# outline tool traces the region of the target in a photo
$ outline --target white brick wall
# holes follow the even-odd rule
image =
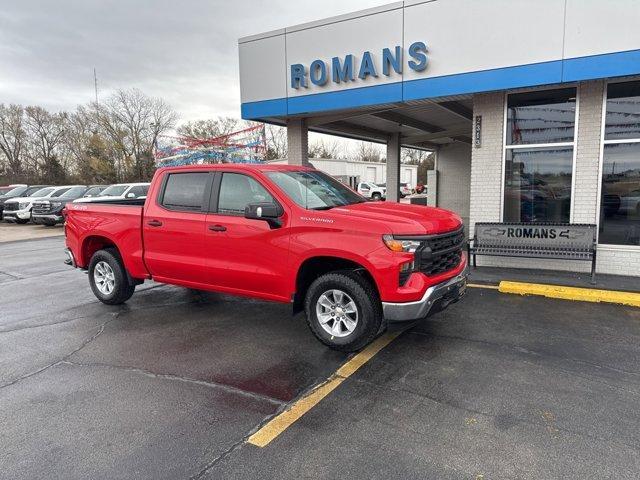
[[[577,138],[574,187],[572,211],[572,223],[597,223],[597,201],[599,177],[599,168],[604,82],[600,81],[580,83],[578,90],[579,106],[577,130]]]
[[[440,148],[437,157],[438,180],[437,195],[437,206],[454,211],[462,217],[467,233],[469,226],[470,193],[471,157],[471,146],[463,143],[454,143]]]
[[[309,165],[308,154],[308,129],[306,120],[302,119],[290,119],[287,123],[287,133],[288,151],[287,162],[291,165]]]
[[[470,221],[472,230],[474,222],[493,221],[500,221],[502,173],[504,118],[504,94],[500,93],[474,95],[474,115],[482,115],[482,148],[472,147]],[[597,199],[600,176],[599,171],[603,96],[605,92],[604,82],[600,81],[580,82],[578,89],[579,103],[575,172],[572,213],[572,223],[598,223]],[[640,250],[620,248],[599,247],[597,258],[597,272],[603,273],[640,276]],[[591,265],[587,262],[521,259],[498,257],[478,257],[478,265],[565,270],[588,272]]]

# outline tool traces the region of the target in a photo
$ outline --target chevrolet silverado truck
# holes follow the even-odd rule
[[[146,280],[291,304],[294,313],[304,310],[309,328],[322,343],[340,351],[355,351],[367,345],[389,322],[419,320],[459,300],[465,292],[467,264],[463,226],[459,215],[442,209],[389,202],[371,202],[328,175],[311,168],[280,165],[252,165],[222,164],[162,168],[156,171],[146,199],[106,201],[102,203],[68,203],[65,209],[66,263],[88,271],[88,279],[95,296],[105,304],[122,304],[132,296],[136,286]]]

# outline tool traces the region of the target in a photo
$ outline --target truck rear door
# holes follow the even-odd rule
[[[207,209],[214,175],[210,172],[182,170],[178,172],[168,171],[159,179],[160,186],[152,192],[152,198],[147,199],[142,225],[145,261],[148,269],[155,279],[169,283],[190,284],[207,284],[207,277],[205,267],[206,250],[205,239]]]

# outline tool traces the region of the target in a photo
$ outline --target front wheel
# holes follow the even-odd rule
[[[333,349],[348,352],[359,350],[371,342],[379,331],[382,324],[382,313],[381,304],[376,291],[369,282],[355,273],[349,272],[336,272],[322,275],[312,283],[307,292],[305,299],[305,310],[308,324],[315,336],[323,343]]]
[[[15,220],[17,224],[25,224],[29,222],[29,220],[27,219],[22,219],[16,218],[16,220]]]
[[[372,195],[372,199],[376,201],[380,201],[382,199],[382,195],[379,193],[375,193]]]
[[[127,274],[119,254],[113,249],[104,249],[96,252],[91,259],[88,272],[90,285],[95,296],[102,302],[109,305],[117,305],[126,302],[133,294],[135,290],[135,285],[130,284]]]

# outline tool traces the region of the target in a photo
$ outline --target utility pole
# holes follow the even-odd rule
[[[94,81],[95,99],[96,107],[97,109],[98,101],[98,91],[97,74],[95,66],[94,69]]]

